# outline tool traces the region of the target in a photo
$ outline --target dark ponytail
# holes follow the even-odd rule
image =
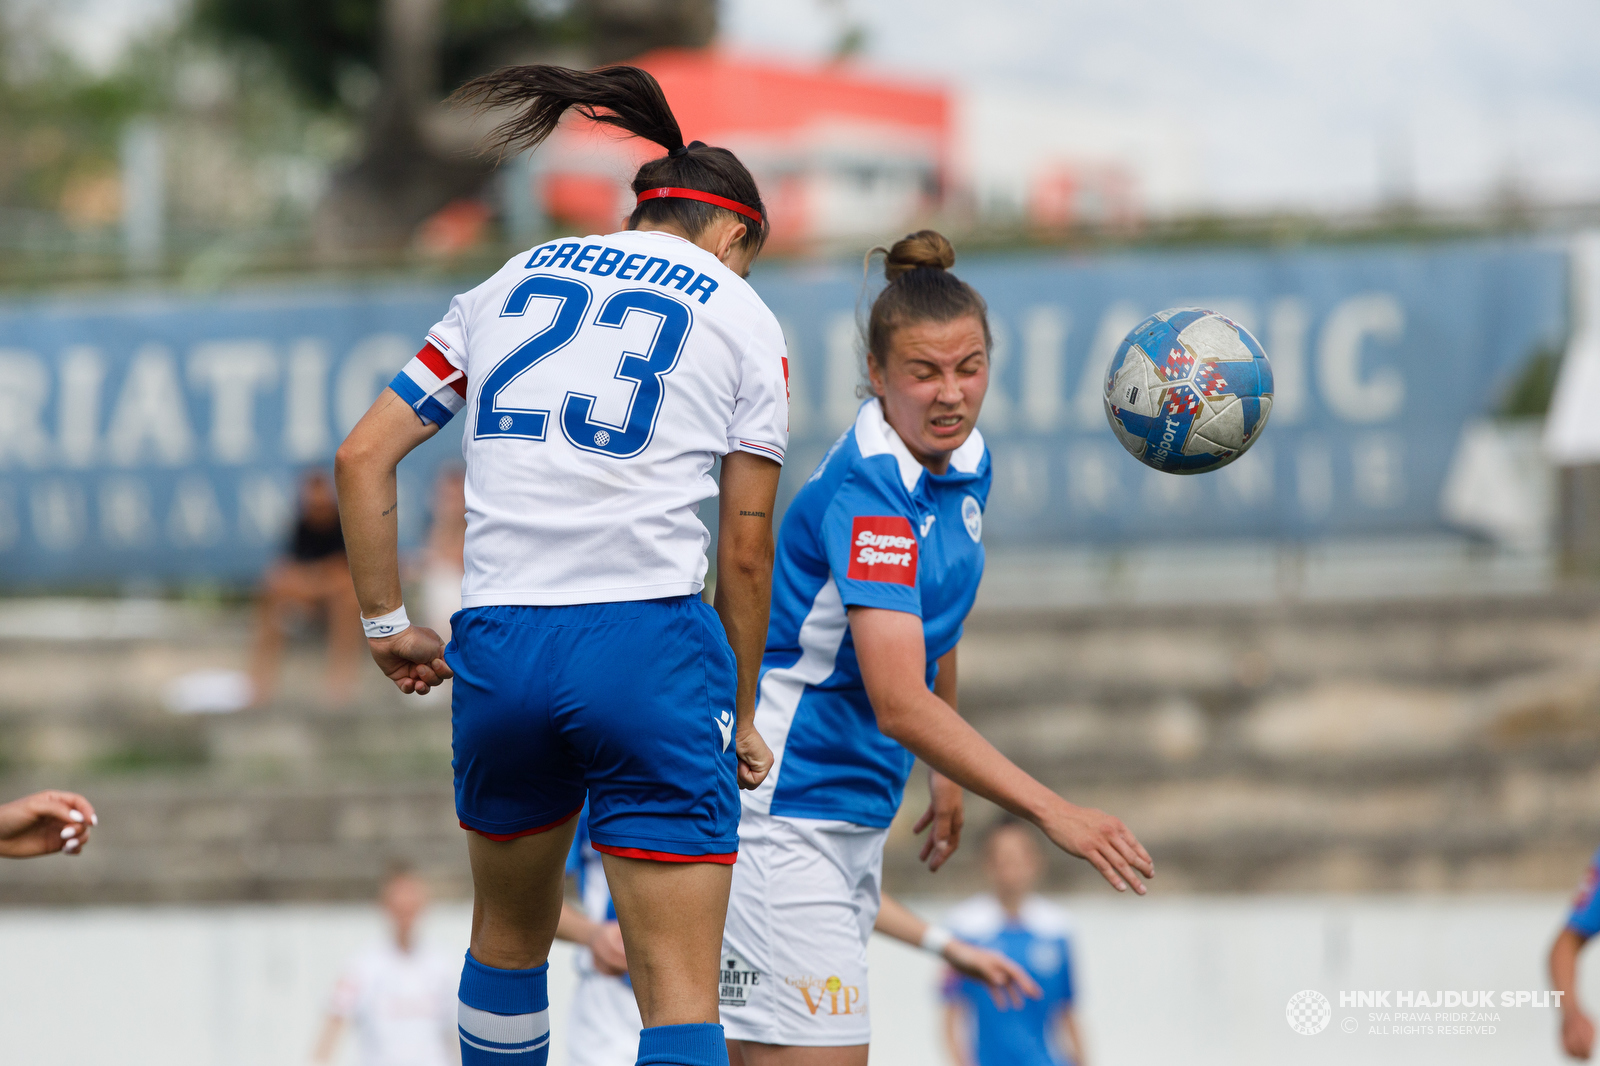
[[[696,141],[685,146],[681,129],[657,80],[645,70],[628,66],[611,66],[588,72],[545,65],[507,67],[465,83],[452,99],[484,109],[511,107],[519,110],[491,132],[491,150],[518,152],[538,147],[553,131],[569,108],[595,122],[614,127],[663,147],[668,155],[642,164],[631,185],[635,195],[654,188],[679,187],[711,193],[747,206],[762,216],[761,224],[714,205],[681,198],[655,198],[637,206],[628,220],[630,230],[644,223],[671,223],[693,239],[720,213],[733,215],[748,227],[740,245],[760,249],[770,229],[754,178],[732,152]]]
[[[888,283],[872,303],[867,325],[867,359],[881,368],[898,329],[925,322],[947,322],[970,315],[976,317],[982,326],[986,348],[993,347],[985,302],[975,289],[948,271],[955,261],[954,248],[944,236],[929,229],[905,236],[889,248],[876,247],[867,253],[867,262],[877,252],[885,253],[885,275]]]

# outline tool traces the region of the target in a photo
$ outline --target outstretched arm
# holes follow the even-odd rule
[[[938,930],[938,953],[953,969],[986,985],[997,1006],[1003,1009],[1022,1006],[1024,997],[1038,999],[1043,992],[1028,972],[1004,955],[969,944],[942,930]],[[932,927],[891,896],[883,894],[874,930],[913,946],[930,950],[936,945],[929,942],[928,935]]]
[[[349,562],[363,619],[379,618],[402,607],[397,535],[398,515],[396,468],[401,459],[437,432],[439,426],[419,417],[399,395],[387,387],[342,443],[336,453],[335,470],[341,522]],[[369,648],[380,669],[405,693],[423,694],[452,674],[442,660],[443,644],[436,632],[425,627],[410,626],[392,635],[369,639]]]
[[[726,454],[722,459],[716,584],[713,603],[721,620],[737,662],[736,729],[740,787],[748,790],[758,787],[772,766],[772,754],[753,726],[757,687],[769,619],[774,551],[772,517],[781,466],[773,461],[743,451]]]
[[[929,773],[930,804],[927,809],[914,825],[913,832],[919,834],[932,826],[918,859],[927,863],[930,872],[937,872],[959,847],[964,821],[964,794],[961,787],[931,767]],[[939,659],[933,692],[953,710],[957,710],[957,646]]]
[[[1120,892],[1131,885],[1139,895],[1147,891],[1139,876],[1154,877],[1153,863],[1145,849],[1120,820],[1099,810],[1072,805],[1016,766],[925,685],[925,644],[921,620],[909,613],[878,608],[850,607],[849,623],[862,675],[880,730],[956,783],[1038,826],[1055,845],[1090,862]]]
[[[1594,1024],[1583,1010],[1578,996],[1577,963],[1579,955],[1588,939],[1569,927],[1564,927],[1550,949],[1548,964],[1553,988],[1563,993],[1560,1004],[1562,1013],[1561,1037],[1564,1051],[1573,1059],[1588,1060],[1592,1053],[1595,1036]]]

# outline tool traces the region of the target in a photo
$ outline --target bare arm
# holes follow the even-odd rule
[[[1593,1050],[1595,1031],[1593,1023],[1583,1010],[1578,995],[1577,960],[1588,939],[1569,927],[1564,927],[1550,949],[1548,963],[1553,989],[1563,993],[1561,999],[1562,1021],[1561,1035],[1564,1050],[1571,1057],[1582,1060],[1589,1059]]]
[[[592,919],[571,904],[563,902],[555,938],[590,948],[596,969],[604,975],[618,976],[627,972],[627,961],[619,924],[615,921],[599,922]]]
[[[363,617],[374,618],[402,607],[397,537],[398,519],[396,468],[400,460],[438,431],[438,425],[420,418],[393,390],[386,388],[342,443],[336,453],[335,470],[341,522],[351,572]],[[404,692],[422,694],[452,674],[442,660],[443,643],[433,630],[414,625],[388,637],[369,640],[369,647],[381,670]]]
[[[338,1015],[329,1013],[325,1021],[312,1054],[313,1063],[323,1064],[331,1062],[345,1025],[345,1019]]]
[[[1087,1062],[1080,1031],[1077,1024],[1075,1010],[1069,1006],[1058,1012],[1058,1045],[1067,1051],[1071,1062],[1076,1066],[1087,1066]]]
[[[849,622],[864,682],[880,729],[956,783],[1038,826],[1055,845],[1090,862],[1119,892],[1131,885],[1140,895],[1146,891],[1138,875],[1154,877],[1153,865],[1147,852],[1121,820],[1097,810],[1072,805],[1017,767],[925,685],[925,643],[920,619],[909,613],[873,608],[850,607]]]
[[[972,1066],[968,1050],[968,1044],[965,1031],[967,1020],[965,1016],[966,1012],[959,1003],[946,1003],[944,1011],[944,1038],[948,1057],[953,1066]]]
[[[717,557],[717,579],[713,603],[724,627],[737,664],[736,724],[740,787],[750,790],[759,786],[772,765],[772,755],[754,727],[757,685],[769,618],[774,552],[772,517],[781,466],[771,460],[744,452],[731,452],[722,459]]]
[[[952,938],[940,952],[941,957],[955,970],[986,985],[998,1006],[1003,1010],[1009,1006],[1022,1007],[1024,997],[1039,998],[1043,992],[1027,972],[1007,956]],[[883,893],[874,930],[915,947],[921,947],[930,925],[892,897]]]
[[[930,872],[937,872],[959,847],[964,821],[964,794],[962,788],[930,767],[929,774],[930,805],[913,827],[913,832],[919,834],[931,825],[933,830],[925,841],[919,859],[927,863]],[[957,661],[958,645],[939,658],[933,692],[953,710],[957,710]]]

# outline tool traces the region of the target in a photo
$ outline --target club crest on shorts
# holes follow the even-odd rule
[[[918,543],[909,519],[901,516],[861,516],[853,518],[850,547],[850,559],[846,576],[852,580],[877,581],[915,586],[916,582],[918,551]]]

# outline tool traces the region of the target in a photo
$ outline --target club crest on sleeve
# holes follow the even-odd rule
[[[901,516],[860,516],[853,519],[851,537],[851,552],[847,575],[848,579],[896,583],[912,586],[916,585],[918,543],[909,520]]]

